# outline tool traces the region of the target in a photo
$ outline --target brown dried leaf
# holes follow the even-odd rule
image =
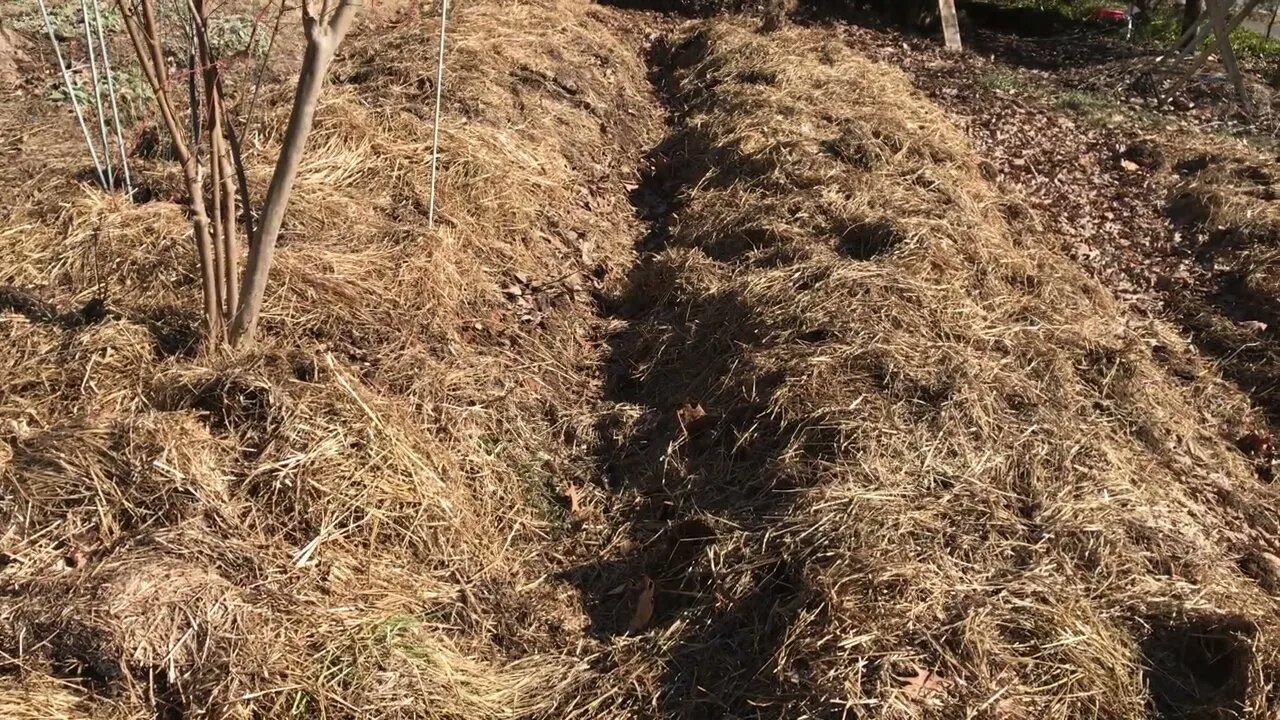
[[[706,416],[705,410],[698,404],[687,403],[680,406],[677,410],[677,418],[681,428],[687,430],[689,425]]]
[[[78,569],[84,567],[87,563],[87,557],[83,550],[78,547],[72,547],[64,558],[64,562],[67,567],[73,569]]]
[[[651,620],[654,612],[655,598],[655,586],[653,581],[645,574],[640,580],[640,591],[632,618],[629,625],[629,632],[637,632],[647,627]]]
[[[583,514],[583,505],[581,497],[581,489],[575,484],[570,483],[567,487],[564,493],[569,505],[568,511],[571,518],[576,520],[582,518]]]
[[[944,691],[956,684],[954,680],[945,678],[932,671],[921,669],[917,667],[915,673],[908,677],[897,677],[903,684],[899,691],[908,698],[914,700],[925,700],[930,696]]]

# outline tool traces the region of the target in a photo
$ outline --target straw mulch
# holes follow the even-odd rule
[[[640,59],[617,41],[584,1],[548,0],[540,3],[469,3],[452,17],[436,230],[427,230],[431,125],[434,19],[410,16],[352,37],[326,94],[284,229],[256,347],[234,354],[201,345],[194,257],[175,169],[161,157],[138,160],[137,172],[156,200],[136,205],[75,182],[85,163],[68,118],[50,112],[24,129],[29,159],[9,168],[0,244],[0,516],[4,565],[0,591],[1,712],[5,717],[474,718],[553,716],[578,660],[559,654],[559,641],[586,622],[573,589],[543,582],[551,567],[546,548],[564,531],[563,484],[578,477],[590,448],[565,433],[590,411],[598,349],[583,341],[594,324],[592,288],[627,261],[635,224],[624,195],[600,196],[629,178],[657,119]],[[251,184],[263,192],[291,91],[278,86],[260,102],[271,110],[251,137]],[[19,128],[23,118],[6,114],[6,130]]]
[[[1273,424],[1280,420],[1280,311],[1280,200],[1276,185],[1280,177],[1274,158],[1267,157],[1236,142],[1221,139],[1180,144],[1169,149],[1173,154],[1174,189],[1168,201],[1168,215],[1187,242],[1198,281],[1174,306],[1200,349],[1218,359],[1223,374],[1243,386],[1268,413]],[[1270,474],[1274,451],[1266,447],[1260,456],[1268,461],[1262,471]]]
[[[155,158],[140,171],[157,201],[133,206],[73,181],[82,165],[64,117],[26,123],[46,153],[1,170],[0,263],[0,558],[0,715],[18,718],[919,718],[1268,718],[1276,713],[1280,514],[1273,489],[1232,441],[1257,414],[1164,325],[1136,319],[1014,216],[964,137],[896,71],[861,58],[819,27],[761,34],[731,22],[694,23],[659,44],[650,69],[615,32],[633,17],[575,0],[466,3],[453,18],[436,230],[426,230],[435,21],[410,13],[351,40],[325,101],[283,237],[258,345],[233,354],[199,344],[198,287],[173,167]],[[252,183],[261,191],[284,117],[276,111],[252,137]],[[629,177],[658,125],[647,70],[665,95],[675,128],[648,156],[649,178]],[[653,223],[644,237],[628,199]]]
[[[1022,235],[1006,217],[1016,211],[993,189],[967,140],[896,71],[858,57],[821,29],[791,29],[765,36],[731,23],[696,24],[671,40],[664,55],[678,128],[656,155],[652,190],[673,192],[666,233],[617,295],[603,467],[617,491],[615,531],[625,536],[604,559],[577,573],[604,598],[621,576],[648,576],[657,588],[646,628],[600,679],[605,688],[629,687],[617,703],[642,717],[1264,718],[1277,712],[1277,496],[1231,441],[1254,414],[1166,326],[1128,316],[1111,295],[1039,238]],[[600,631],[623,633],[636,619],[601,600]]]

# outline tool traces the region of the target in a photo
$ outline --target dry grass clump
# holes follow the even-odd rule
[[[406,110],[431,103],[431,88],[388,88],[378,83],[388,58],[422,61],[434,46],[422,20],[353,37],[337,83],[323,102],[278,252],[257,348],[233,354],[201,346],[190,227],[175,197],[174,169],[155,159],[138,168],[156,200],[135,206],[74,181],[81,168],[66,118],[28,130],[50,146],[43,162],[6,169],[0,285],[0,579],[0,711],[16,717],[454,718],[552,716],[581,670],[560,643],[586,624],[572,589],[550,583],[546,549],[565,519],[555,500],[586,450],[565,429],[588,410],[596,349],[584,340],[594,321],[588,292],[630,248],[633,221],[623,195],[605,201],[596,193],[620,187],[655,121],[642,66],[583,2],[552,0],[530,4],[471,3],[451,18],[450,95],[484,102],[446,109],[437,231],[425,229],[430,124]],[[270,113],[250,152],[250,181],[259,193],[285,117]],[[529,75],[535,68],[573,76],[575,92]]]
[[[1174,168],[1184,178],[1178,194],[1174,199],[1174,210],[1183,212],[1185,216],[1178,218],[1244,234],[1255,240],[1272,240],[1280,227],[1280,206],[1277,202],[1275,186],[1280,177],[1274,158],[1265,158],[1237,143],[1223,141],[1200,143],[1198,148],[1180,148],[1181,159]]]
[[[1195,261],[1201,281],[1180,303],[1180,314],[1201,349],[1219,359],[1224,373],[1250,392],[1275,421],[1280,415],[1280,332],[1280,200],[1277,195],[1278,170],[1273,158],[1263,157],[1239,143],[1222,140],[1178,148],[1181,158],[1174,170],[1181,175],[1169,205],[1169,215],[1187,236],[1199,240]]]
[[[1174,375],[1188,349],[1169,329],[1128,316],[1108,293],[1036,238],[1016,236],[966,139],[898,72],[856,56],[823,30],[791,29],[766,37],[729,23],[688,27],[668,47],[672,99],[682,126],[661,148],[654,185],[677,193],[664,246],[640,265],[616,301],[624,319],[611,339],[613,413],[604,421],[606,475],[621,491],[616,509],[625,538],[579,575],[604,598],[622,576],[648,575],[658,587],[652,620],[639,638],[616,647],[598,682],[622,714],[647,717],[958,717],[1023,718],[1270,717],[1277,709],[1277,602],[1244,557],[1278,552],[1276,495],[1225,437],[1248,418],[1248,408],[1211,376]],[[627,615],[610,615],[605,601],[596,620],[601,633],[625,630]]]

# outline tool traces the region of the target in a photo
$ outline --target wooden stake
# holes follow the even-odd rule
[[[962,45],[957,16],[953,0],[939,0],[939,7],[944,34],[946,49],[954,51],[962,51]]]
[[[1240,96],[1242,105],[1246,114],[1253,115],[1247,89],[1244,83],[1231,43],[1230,35],[1232,27],[1228,22],[1226,11],[1218,0],[1204,0],[1211,15],[1218,46],[1228,73]]]
[[[1201,16],[1184,37],[1188,37],[1194,33],[1192,40],[1178,46],[1176,54],[1163,56],[1157,60],[1153,68],[1158,68],[1163,64],[1173,64],[1180,60],[1191,50],[1199,47],[1205,41],[1212,30],[1212,23],[1205,23],[1205,17]],[[1192,62],[1171,88],[1166,91],[1160,102],[1168,103],[1204,65],[1213,49],[1213,45],[1203,45]],[[1243,22],[1261,2],[1261,0],[1250,0],[1229,20],[1227,32],[1231,32]]]

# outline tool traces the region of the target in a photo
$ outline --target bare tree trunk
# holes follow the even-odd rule
[[[224,197],[222,190],[222,166],[218,159],[222,149],[222,123],[217,110],[206,54],[201,52],[202,63],[205,67],[205,93],[208,116],[207,130],[209,141],[209,166],[211,186],[211,197],[213,209],[211,217],[211,234],[213,242],[214,274],[216,295],[219,311],[226,318],[227,299],[226,295],[229,290],[224,283],[228,263],[235,260],[226,256],[223,240],[224,234],[224,206],[230,198]]]
[[[1185,0],[1182,22],[1182,30],[1184,33],[1192,27],[1199,18],[1203,10],[1203,0]]]
[[[962,43],[954,0],[939,0],[938,4],[946,49],[953,51],[962,51]]]
[[[1266,34],[1266,38],[1269,39],[1272,37],[1272,31],[1277,19],[1277,14],[1280,13],[1280,2],[1274,2],[1272,6],[1272,13],[1268,23]]]
[[[199,54],[204,82],[205,104],[208,114],[209,164],[214,213],[212,219],[214,250],[214,272],[220,311],[228,322],[234,317],[238,302],[237,264],[238,260],[235,244],[236,192],[230,165],[227,161],[227,132],[229,124],[225,116],[219,66],[208,40],[209,17],[204,0],[190,0],[190,8],[193,15],[193,33]]]
[[[236,206],[235,202],[236,190],[233,174],[232,163],[228,157],[229,149],[224,147],[218,154],[216,160],[221,169],[220,173],[223,185],[222,195],[224,199],[222,224],[223,232],[223,253],[228,259],[222,280],[225,288],[226,317],[234,319],[238,309],[239,274],[238,269],[239,250],[236,233]],[[219,112],[222,112],[222,98],[219,97]]]
[[[204,300],[204,309],[210,336],[227,340],[233,345],[251,336],[260,313],[275,246],[312,125],[327,71],[356,14],[360,0],[303,0],[302,17],[307,44],[289,121],[264,203],[260,224],[254,222],[239,140],[229,116],[217,59],[210,45],[205,0],[188,0],[192,18],[193,62],[197,57],[203,78],[203,98],[197,98],[194,76],[189,86],[192,103],[192,138],[186,138],[170,96],[166,62],[152,0],[141,0],[141,19],[132,0],[116,0],[141,66],[153,93],[182,169],[188,193]],[[245,210],[240,217],[250,244],[243,282],[238,278],[237,194]],[[209,195],[207,199],[201,149],[206,147],[209,164]]]
[[[225,256],[223,240],[223,207],[225,200],[222,195],[221,166],[216,157],[221,148],[221,142],[215,133],[221,130],[215,123],[210,125],[210,170],[212,210],[210,222],[213,245],[213,270],[215,294],[219,314],[226,318],[226,288],[223,282],[227,263],[231,260]]]
[[[248,256],[245,275],[240,289],[239,309],[232,324],[230,339],[233,346],[253,334],[261,308],[276,242],[313,122],[324,80],[333,57],[351,25],[356,9],[355,0],[339,0],[337,7],[327,19],[322,10],[318,17],[309,3],[303,3],[303,21],[307,44],[288,126]]]
[[[174,151],[181,165],[188,194],[201,281],[205,317],[209,332],[214,335],[221,333],[222,317],[218,301],[213,256],[213,240],[202,185],[202,177],[197,156],[183,139],[183,132],[169,95],[167,65],[159,39],[152,0],[141,0],[143,17],[140,23],[129,2],[118,2],[117,7],[121,10],[127,32],[134,47],[140,64],[156,98],[163,120],[170,135]]]
[[[241,144],[233,122],[228,121],[226,126],[230,164],[235,174],[236,184],[241,206],[241,220],[246,239],[252,240],[254,233],[254,224],[251,198],[248,187],[247,175],[245,169]],[[219,76],[219,99],[225,99],[226,95],[221,86],[221,79]]]

